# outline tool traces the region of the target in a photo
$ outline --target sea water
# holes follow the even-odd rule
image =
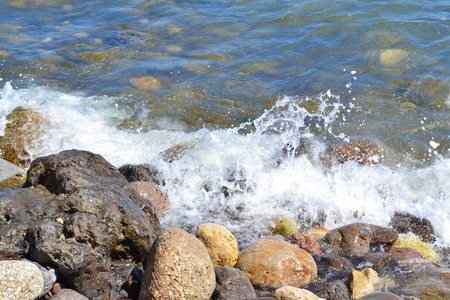
[[[387,227],[394,212],[405,212],[429,219],[434,226],[438,245],[450,246],[450,100],[449,96],[450,8],[445,1],[247,1],[71,1],[45,0],[41,1],[0,1],[0,132],[5,128],[7,115],[18,106],[32,108],[48,120],[43,136],[33,141],[27,150],[33,158],[75,148],[100,154],[117,167],[126,164],[149,164],[155,166],[164,180],[163,190],[168,194],[171,206],[161,217],[163,227],[177,226],[194,233],[199,223],[216,222],[230,229],[243,247],[263,236],[272,235],[268,229],[274,218],[282,216],[295,219],[302,228],[321,225],[330,228],[361,221]],[[386,150],[379,164],[365,167],[353,161],[339,164],[324,160],[332,146],[356,137],[367,137],[380,141]],[[298,144],[300,137],[312,142],[308,152],[295,158],[282,152],[285,146]],[[151,78],[160,84],[144,89],[133,86],[133,78]],[[162,153],[175,146],[183,150],[170,163]]]

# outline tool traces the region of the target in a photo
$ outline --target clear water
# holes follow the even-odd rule
[[[330,228],[357,221],[386,225],[396,210],[431,219],[440,244],[450,246],[450,80],[450,5],[445,1],[260,1],[118,1],[0,1],[0,128],[4,128],[7,115],[17,106],[33,108],[51,121],[45,135],[30,146],[29,151],[35,157],[74,148],[88,150],[102,155],[116,166],[128,163],[152,163],[163,173],[172,207],[162,218],[163,227],[178,226],[193,232],[200,222],[218,222],[230,228],[243,245],[269,233],[267,227],[274,215],[290,216],[306,226],[324,223]],[[382,163],[371,167],[349,162],[342,165],[324,164],[319,157],[331,145],[359,135],[382,141],[386,150]],[[280,161],[282,146],[296,142],[298,135],[314,138],[316,142],[310,154]],[[160,153],[175,145],[189,145],[179,159],[169,163],[163,160]],[[150,76],[159,81],[159,88],[136,89],[130,79]],[[233,192],[227,198],[222,191],[224,186]]]

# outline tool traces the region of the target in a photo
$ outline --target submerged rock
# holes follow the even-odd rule
[[[31,161],[31,156],[27,149],[33,147],[37,139],[43,135],[44,131],[44,125],[47,121],[39,114],[31,109],[26,109],[18,106],[12,113],[7,116],[8,122],[6,126],[4,135],[0,140],[0,149],[2,158],[20,167],[27,168]]]
[[[141,262],[149,251],[153,242],[160,231],[160,226],[153,205],[140,196],[128,183],[118,170],[100,156],[86,151],[70,150],[58,154],[39,158],[33,161],[28,171],[26,184],[28,188],[8,190],[0,190],[0,217],[8,221],[0,224],[1,248],[23,254],[42,265],[56,268],[63,279],[71,287],[90,299],[100,299],[114,290],[119,292],[121,285],[125,282],[135,263]]]
[[[425,77],[411,84],[411,85],[407,90],[404,95],[409,101],[417,105],[421,105],[439,107],[444,107],[448,104],[449,100],[450,86],[447,82],[429,77]]]
[[[130,82],[132,86],[139,90],[145,90],[149,89],[154,90],[160,90],[161,88],[161,82],[157,79],[151,76],[147,76],[145,77],[140,77],[132,78],[131,77]]]
[[[298,287],[303,287],[314,279],[317,273],[317,267],[311,255],[305,251],[289,243],[277,238],[263,238],[251,245],[240,254],[236,267],[242,270],[255,286],[278,288],[287,285]]]
[[[196,235],[198,239],[204,244],[215,267],[234,267],[237,261],[238,257],[238,244],[234,236],[228,229],[223,226],[218,224],[209,223],[199,224]]]
[[[0,299],[16,299],[29,300],[38,299],[45,295],[49,291],[50,291],[56,279],[54,270],[48,270],[37,264],[26,260],[4,260],[0,262]]]
[[[333,151],[337,159],[341,163],[348,161],[353,161],[357,162],[362,165],[373,165],[379,163],[382,159],[384,155],[384,146],[378,141],[366,138],[359,138],[361,139],[356,139],[333,146]]]
[[[177,228],[169,228],[160,235],[154,244],[148,257],[141,290],[139,300],[154,299],[209,299],[214,292],[216,279],[213,265],[206,249],[202,242],[192,235],[181,229]]]

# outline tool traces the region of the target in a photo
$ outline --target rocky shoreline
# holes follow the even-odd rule
[[[116,299],[215,299],[362,299],[366,300],[419,299],[450,299],[450,276],[448,252],[442,251],[438,255],[428,244],[435,240],[432,224],[428,220],[400,212],[394,215],[389,228],[366,223],[355,223],[330,230],[319,227],[300,232],[287,217],[276,221],[272,229],[273,236],[261,238],[241,251],[232,232],[220,224],[199,224],[194,234],[175,227],[162,230],[157,216],[170,208],[170,199],[159,189],[164,182],[157,170],[145,165],[125,165],[118,169],[99,155],[83,150],[69,150],[36,159],[16,159],[27,155],[23,148],[34,136],[22,131],[34,120],[42,121],[30,111],[17,108],[0,143],[2,154],[7,154],[2,161],[0,175],[10,171],[0,188],[0,299]],[[333,150],[340,161],[355,160],[362,164],[376,164],[382,157],[382,147],[373,141],[359,139],[344,145],[337,145]],[[307,152],[308,142],[300,141],[296,147],[287,145],[284,150],[285,155],[300,155]],[[17,164],[28,168],[26,176],[6,162],[6,158]],[[176,159],[177,152],[172,150],[170,159]],[[39,131],[41,126],[30,126]]]

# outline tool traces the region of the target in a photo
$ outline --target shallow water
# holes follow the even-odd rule
[[[243,245],[269,233],[267,227],[273,217],[280,215],[293,217],[306,227],[323,223],[330,227],[358,221],[386,225],[396,210],[431,219],[438,236],[438,244],[450,245],[450,124],[450,60],[450,6],[444,1],[296,1],[188,1],[69,1],[46,0],[42,1],[0,1],[0,84],[1,88],[0,128],[4,128],[7,115],[17,106],[31,107],[52,121],[44,136],[29,147],[34,158],[72,148],[85,149],[101,154],[116,166],[126,163],[149,163],[155,165],[167,180],[164,189],[168,194],[173,208],[162,217],[163,226],[180,226],[193,232],[200,222],[218,222],[230,228]],[[385,144],[383,163],[371,167],[349,162],[342,165],[324,163],[320,156],[331,145],[357,136],[368,136]],[[309,155],[281,159],[283,146],[297,141],[298,136],[313,138],[315,142]],[[168,164],[159,153],[175,145],[185,145],[186,149],[178,160]],[[225,186],[231,192],[227,198],[223,192]]]

